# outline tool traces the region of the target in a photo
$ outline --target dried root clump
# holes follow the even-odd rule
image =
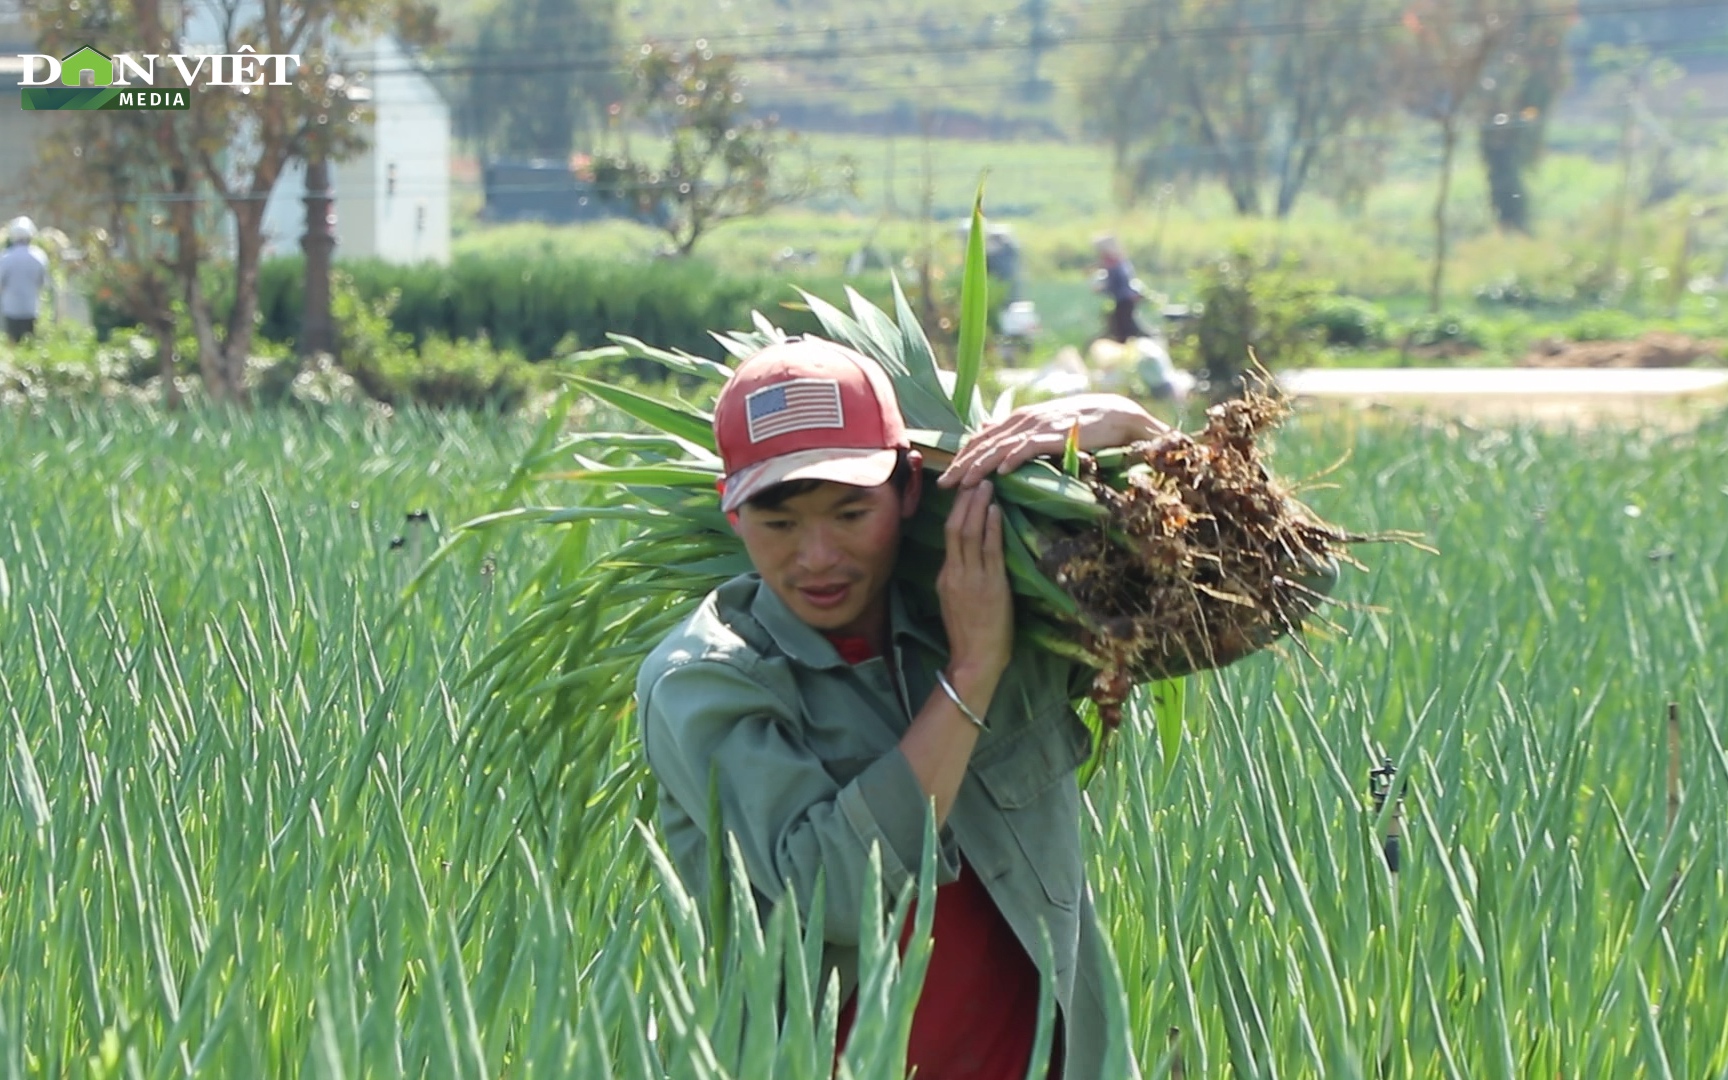
[[[1110,727],[1119,722],[1120,708],[1133,684],[1226,665],[1298,630],[1331,588],[1348,544],[1374,538],[1351,534],[1320,520],[1268,474],[1255,439],[1288,415],[1283,399],[1252,389],[1244,396],[1210,408],[1206,427],[1195,437],[1177,431],[1088,461],[1083,475],[1110,512],[1106,528],[1057,541],[1046,550],[1042,568],[1079,603],[1086,650],[1103,660],[1091,693]]]

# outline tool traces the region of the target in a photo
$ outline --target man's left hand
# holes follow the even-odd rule
[[[974,486],[994,472],[1008,473],[1036,456],[1063,453],[1073,427],[1079,425],[1079,449],[1091,451],[1154,438],[1171,429],[1127,397],[1110,394],[1082,394],[1024,406],[975,433],[938,480],[939,487]]]

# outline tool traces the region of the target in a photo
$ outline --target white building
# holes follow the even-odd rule
[[[331,166],[337,259],[374,257],[395,263],[448,262],[450,246],[450,109],[415,53],[388,34],[380,34],[367,43],[337,43],[331,50],[356,81],[355,102],[366,106],[372,115],[363,132],[368,146],[356,156]],[[298,253],[306,225],[304,164],[295,160],[283,171],[266,206],[264,232],[266,256]],[[222,5],[206,0],[186,0],[186,41],[219,43]]]
[[[335,201],[337,258],[375,257],[395,263],[450,261],[451,123],[449,106],[414,54],[389,35],[381,35],[366,50],[343,49],[344,60],[353,71],[364,74],[359,97],[373,114],[367,128],[368,148],[355,157],[331,166]],[[283,173],[266,207],[264,227],[267,254],[297,253],[306,222],[304,165],[296,161]]]
[[[450,108],[415,52],[386,33],[363,45],[345,45],[337,50],[345,67],[358,75],[359,97],[372,114],[363,131],[369,146],[355,157],[332,165],[338,259],[374,257],[397,263],[448,262],[450,253],[451,129]],[[46,224],[41,205],[24,183],[35,157],[35,142],[63,118],[53,114],[21,111],[17,86],[23,70],[16,54],[37,51],[15,0],[0,0],[0,221],[26,212]],[[303,163],[295,161],[282,173],[265,208],[266,255],[298,253],[306,219]],[[185,9],[187,52],[214,51],[220,37],[213,8],[204,0],[187,0]]]
[[[43,213],[40,203],[26,187],[27,171],[35,159],[35,144],[41,133],[49,127],[53,119],[51,114],[26,113],[21,108],[19,82],[23,76],[23,64],[18,55],[35,51],[32,32],[15,0],[0,0],[0,222],[22,214],[38,217]]]
[[[368,107],[372,117],[364,132],[369,147],[351,159],[331,165],[338,259],[374,257],[397,263],[448,262],[450,247],[450,108],[414,52],[387,33],[364,43],[337,42],[331,50],[356,83],[355,101]],[[298,253],[306,222],[304,164],[295,160],[281,175],[267,204],[264,224],[266,256]],[[230,0],[184,0],[188,51],[202,51],[198,42],[213,50],[222,39],[222,15]]]

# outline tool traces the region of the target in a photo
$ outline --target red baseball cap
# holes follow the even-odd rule
[[[868,488],[887,482],[909,440],[889,376],[879,365],[847,348],[820,338],[802,337],[770,345],[741,363],[717,397],[713,425],[726,474],[721,484],[723,510],[734,511],[759,492],[781,482],[803,479],[825,480]]]

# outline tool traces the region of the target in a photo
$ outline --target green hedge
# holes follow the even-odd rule
[[[397,266],[374,260],[341,261],[361,298],[371,302],[399,292],[389,316],[394,329],[411,337],[416,348],[429,339],[470,340],[485,336],[495,348],[514,350],[530,360],[545,360],[571,344],[584,349],[606,343],[608,332],[628,335],[653,344],[717,358],[722,354],[709,331],[749,328],[751,310],[760,309],[790,331],[817,330],[817,323],[806,312],[785,310],[782,305],[799,300],[790,283],[773,279],[727,277],[702,261],[668,260],[647,263],[591,262],[534,254],[518,256],[464,255],[447,265]],[[303,265],[299,256],[268,261],[260,270],[261,334],[272,340],[294,342],[300,329]],[[811,291],[838,302],[841,289],[818,282],[803,282]],[[885,286],[863,291],[886,294]]]

